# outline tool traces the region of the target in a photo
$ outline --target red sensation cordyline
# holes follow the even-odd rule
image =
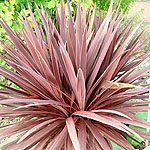
[[[150,53],[140,53],[146,41],[140,42],[145,32],[137,33],[138,25],[133,31],[131,31],[133,19],[131,21],[127,20],[122,24],[124,17],[114,10],[116,4],[111,3],[106,17],[101,16],[101,10],[97,17],[96,10],[91,7],[86,11],[84,3],[82,9],[79,1],[74,17],[72,17],[68,1],[67,4],[68,11],[66,14],[63,2],[61,2],[61,8],[56,10],[56,27],[51,18],[42,7],[42,12],[37,8],[42,22],[42,26],[37,23],[29,5],[29,8],[33,26],[31,26],[26,16],[20,16],[21,23],[23,28],[18,31],[13,32],[2,18],[0,22],[3,27],[6,31],[9,37],[7,43],[0,42],[8,54],[0,56],[8,65],[15,69],[15,71],[0,66],[0,74],[4,76],[21,88],[15,89],[2,84],[0,90],[1,98],[0,103],[3,107],[0,108],[0,116],[4,117],[4,120],[11,120],[20,117],[19,121],[6,125],[0,126],[0,141],[4,138],[16,135],[14,139],[2,147],[2,150],[92,150],[112,150],[111,141],[115,143],[126,150],[134,150],[132,146],[127,140],[127,136],[135,135],[140,138],[150,140],[150,136],[147,132],[137,129],[132,128],[128,125],[134,125],[146,128],[150,127],[149,123],[135,116],[133,112],[148,110],[148,101],[142,99],[147,98],[148,89],[147,85],[143,84],[141,78],[147,79],[148,75],[144,74],[150,70],[150,66],[140,70],[136,70],[137,66],[149,57]],[[140,99],[133,102],[131,99]]]

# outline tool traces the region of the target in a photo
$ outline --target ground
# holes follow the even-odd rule
[[[147,20],[145,21],[150,21],[150,1],[146,1],[148,2],[135,2],[133,5],[133,6],[129,12],[129,16],[130,15],[134,16],[135,15],[139,12],[140,12],[141,9],[144,9],[143,13],[139,16],[141,16],[140,19],[146,18],[145,19]]]

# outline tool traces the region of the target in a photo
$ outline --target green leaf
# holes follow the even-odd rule
[[[134,147],[138,145],[138,143],[128,137],[127,138],[128,142],[133,146],[134,146]],[[143,141],[141,139],[134,135],[129,135],[132,137],[137,140],[137,141],[141,143]],[[136,129],[137,129],[137,128],[136,127]]]
[[[123,150],[123,148],[122,148],[116,144],[112,142],[111,142],[113,149],[114,150]]]
[[[138,117],[143,119],[147,121],[148,116],[148,112],[139,112],[135,115]]]
[[[88,8],[89,8],[92,3],[93,5],[93,1],[91,0],[86,0],[84,1],[85,3],[85,7]]]
[[[47,5],[49,9],[54,8],[56,3],[55,0],[51,0],[50,2],[47,2]]]
[[[148,113],[146,112],[138,112],[136,115],[137,117],[142,118],[142,119],[147,121],[147,119]],[[137,144],[138,146],[138,143],[128,137],[127,138],[128,142],[131,144],[133,144],[131,145],[135,147]],[[138,127],[139,126],[130,125],[131,129],[132,128],[143,130],[146,131],[146,128]],[[135,135],[131,135],[131,134],[129,135],[138,141],[138,142],[142,142],[142,140],[136,136]]]

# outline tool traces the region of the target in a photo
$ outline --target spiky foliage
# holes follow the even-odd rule
[[[143,75],[150,67],[144,68],[143,70],[135,71],[137,66],[145,60],[150,54],[150,53],[143,54],[140,50],[145,42],[139,43],[144,33],[136,33],[138,27],[131,32],[132,24],[132,19],[127,26],[121,24],[123,16],[113,11],[113,2],[111,4],[106,17],[96,16],[95,8],[91,14],[91,10],[86,11],[84,5],[82,11],[79,1],[75,17],[73,18],[68,4],[68,14],[66,17],[65,9],[61,1],[60,13],[57,9],[57,29],[54,25],[50,17],[44,9],[41,13],[37,7],[43,25],[38,25],[30,8],[30,13],[34,29],[29,23],[26,16],[20,17],[23,28],[19,33],[12,31],[3,19],[0,22],[8,34],[10,43],[1,44],[8,52],[7,56],[0,56],[6,63],[15,69],[15,72],[0,66],[0,73],[21,88],[18,90],[1,85],[3,87],[0,91],[1,95],[1,99],[0,103],[7,107],[1,107],[0,111],[0,115],[6,117],[5,119],[21,118],[19,122],[12,123],[1,127],[0,135],[2,139],[16,134],[17,136],[9,143],[1,148],[4,150],[27,150],[32,148],[35,150],[58,150],[62,149],[67,150],[90,150],[97,149],[112,150],[111,141],[115,143],[126,150],[132,150],[134,149],[126,139],[127,136],[131,137],[131,133],[141,138],[150,139],[147,133],[143,131],[129,127],[130,124],[145,128],[149,128],[150,124],[134,115],[133,111],[147,111],[149,102],[145,101],[132,102],[131,99],[142,99],[147,97],[148,88],[144,85],[138,86],[143,81],[139,78],[147,78],[148,75]]]

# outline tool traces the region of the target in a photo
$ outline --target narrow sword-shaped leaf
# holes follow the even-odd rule
[[[80,106],[80,109],[83,110],[84,110],[85,106],[86,91],[85,82],[85,81],[82,70],[80,69],[78,70],[77,79],[77,86],[78,98]]]
[[[35,126],[24,134],[19,140],[17,143],[20,143],[22,141],[31,134],[35,132],[33,131],[35,131],[42,127],[43,126],[44,126],[53,122],[57,120],[58,119],[53,119],[45,121],[40,124],[39,124],[36,126]]]
[[[69,135],[73,145],[75,149],[76,150],[81,150],[80,147],[80,146],[77,135],[75,127],[75,123],[72,117],[68,117],[70,118],[67,118],[66,123],[68,130]]]
[[[86,125],[84,120],[82,118],[80,121],[78,135],[80,146],[81,150],[86,150],[86,146],[87,136]]]
[[[86,121],[86,123],[88,127],[96,139],[103,149],[111,150],[108,144],[104,138],[99,132],[97,128],[89,121]]]
[[[47,149],[45,150],[50,150],[48,149],[52,150],[56,150],[58,147],[62,142],[67,134],[67,126],[65,126],[61,132],[59,134],[54,140],[52,143],[53,144],[48,145]]]

